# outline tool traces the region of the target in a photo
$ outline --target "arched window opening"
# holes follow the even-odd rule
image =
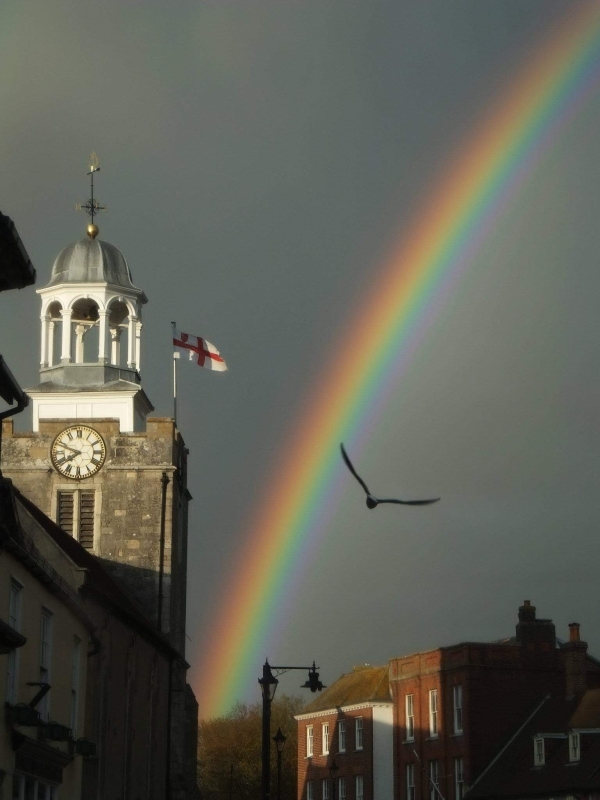
[[[43,359],[50,367],[61,362],[62,323],[61,313],[62,307],[57,300],[49,305],[47,312],[48,321],[47,346],[47,351]]]
[[[110,349],[110,363],[117,366],[127,367],[127,363],[129,346],[129,310],[127,304],[118,300],[110,304],[109,315]]]
[[[72,330],[71,351],[74,355],[74,363],[94,363],[98,362],[99,346],[99,316],[97,303],[89,298],[77,300],[72,309]]]

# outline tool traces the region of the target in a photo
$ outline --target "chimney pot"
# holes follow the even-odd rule
[[[580,624],[575,622],[569,624],[570,640],[572,642],[576,641],[576,642],[580,641]]]

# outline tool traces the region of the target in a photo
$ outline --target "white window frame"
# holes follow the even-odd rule
[[[454,759],[455,785],[455,800],[462,800],[464,792],[464,763],[462,757],[458,757]]]
[[[440,763],[438,759],[429,761],[429,773],[430,795],[430,800],[439,800],[439,786],[440,772],[439,765]]]
[[[346,720],[338,720],[338,753],[346,753]]]
[[[363,750],[364,742],[364,732],[363,717],[355,717],[355,750]]]
[[[355,800],[364,800],[364,779],[363,775],[357,775],[355,778]]]
[[[415,767],[414,763],[410,763],[406,765],[406,774],[407,800],[415,800]]]
[[[24,800],[25,796],[26,784],[27,781],[31,786],[31,795],[37,800],[40,788],[44,789],[44,800],[57,800],[58,794],[58,790],[56,786],[43,782],[32,777],[15,773],[12,778],[18,785],[18,793],[19,800]]]
[[[328,755],[330,747],[329,736],[329,722],[322,723],[322,755]]]
[[[536,736],[533,740],[534,748],[534,766],[543,766],[545,763],[545,747],[544,738],[540,736]]]
[[[8,623],[14,630],[21,633],[23,585],[18,581],[11,577],[9,589],[9,600]],[[14,705],[17,701],[18,692],[19,654],[19,648],[15,648],[8,653],[7,661],[6,682],[6,701]]]
[[[569,763],[578,762],[581,758],[580,735],[578,732],[569,732]]]
[[[462,686],[461,684],[453,686],[453,715],[454,733],[459,734],[463,732],[463,695]]]
[[[438,694],[438,689],[429,690],[429,734],[430,738],[439,738],[439,717]]]
[[[415,729],[414,720],[414,694],[407,694],[405,697],[405,712],[406,734],[406,741],[414,741],[414,733]]]
[[[40,623],[39,681],[51,684],[52,678],[52,644],[53,622],[53,615],[52,611],[42,605]],[[49,721],[50,713],[49,692],[41,700],[38,706],[38,710],[42,721]]]
[[[330,800],[330,779],[325,777],[322,781],[322,800]]]
[[[346,785],[346,778],[341,776],[338,780],[338,800],[347,800]]]
[[[314,732],[313,725],[308,725],[306,729],[306,753],[307,757],[312,757],[314,754]]]
[[[314,795],[314,783],[311,779],[311,781],[307,781],[306,788],[307,789],[306,796],[307,800],[315,800]]]

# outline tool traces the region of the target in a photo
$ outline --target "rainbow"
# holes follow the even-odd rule
[[[270,486],[250,525],[240,557],[224,589],[212,633],[197,654],[202,678],[198,690],[202,718],[223,715],[258,675],[267,633],[274,626],[275,610],[301,574],[302,566],[324,530],[326,501],[334,487],[339,468],[339,441],[355,442],[378,409],[382,409],[414,353],[430,321],[473,259],[486,236],[560,129],[579,110],[600,82],[600,4],[584,2],[574,5],[529,60],[459,152],[450,161],[448,169],[418,213],[408,235],[385,262],[370,297],[344,331],[322,377],[283,446]],[[353,348],[343,347],[351,339]]]

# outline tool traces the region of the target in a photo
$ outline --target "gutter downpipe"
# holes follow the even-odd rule
[[[170,480],[166,472],[163,472],[161,480],[162,486],[161,514],[160,533],[159,575],[158,584],[158,598],[157,621],[158,632],[162,632],[163,585],[164,562],[165,540],[166,514],[167,488]]]

